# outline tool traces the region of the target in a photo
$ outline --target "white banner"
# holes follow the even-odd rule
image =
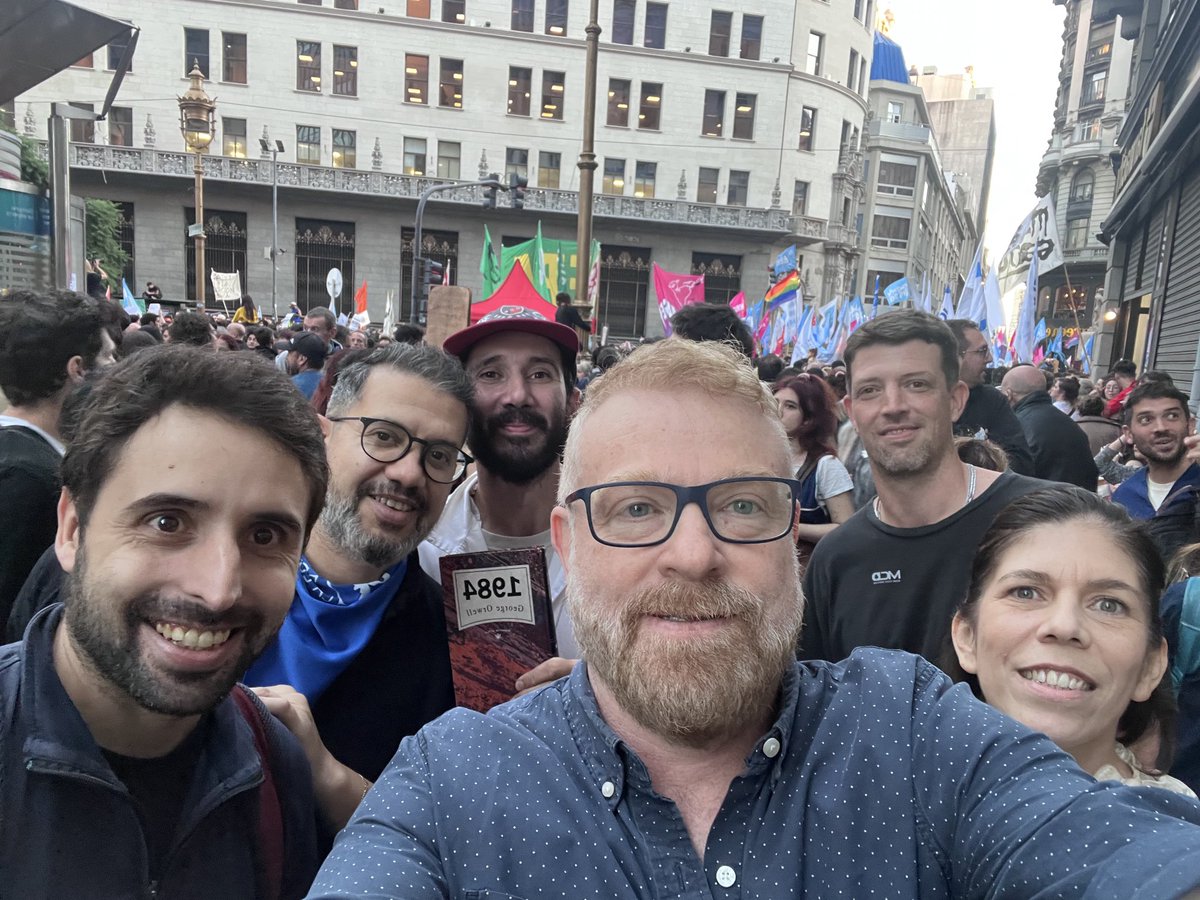
[[[1062,249],[1058,234],[1053,199],[1048,195],[1042,197],[1014,234],[1009,247],[997,263],[998,277],[1008,333],[1015,327],[1019,302],[1022,298],[1032,260],[1037,259],[1039,279],[1047,273],[1063,264]]]
[[[240,272],[236,271],[231,273],[221,273],[214,271],[210,271],[210,277],[214,292],[215,299],[221,303],[231,302],[235,303],[239,302],[242,295]]]

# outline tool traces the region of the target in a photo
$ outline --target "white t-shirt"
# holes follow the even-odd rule
[[[1148,500],[1155,510],[1158,510],[1164,500],[1174,486],[1175,482],[1165,483],[1159,483],[1147,478],[1147,492]]]
[[[816,497],[819,504],[824,508],[829,498],[853,491],[853,481],[847,469],[837,457],[830,455],[825,455],[819,459],[816,469]],[[798,476],[804,464],[794,459],[796,470],[795,475]]]

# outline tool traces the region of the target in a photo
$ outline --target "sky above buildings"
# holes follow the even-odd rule
[[[995,261],[1036,201],[1035,182],[1039,164],[1050,137],[1061,56],[1065,7],[1048,0],[881,0],[881,6],[893,12],[894,22],[890,36],[903,48],[907,64],[919,67],[936,66],[940,74],[953,74],[974,65],[976,86],[993,88],[997,129],[997,146],[985,236],[990,258]]]

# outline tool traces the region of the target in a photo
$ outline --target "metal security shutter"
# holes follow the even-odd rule
[[[1197,342],[1200,338],[1200,173],[1194,173],[1182,185],[1164,300],[1160,333],[1154,367],[1169,373],[1185,391],[1190,387],[1195,363]]]

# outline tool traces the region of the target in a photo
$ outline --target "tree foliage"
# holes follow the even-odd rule
[[[109,284],[115,291],[119,291],[121,275],[129,258],[119,241],[121,218],[120,208],[112,201],[89,197],[85,202],[86,207],[85,230],[86,255],[88,259],[98,259],[102,261],[102,268],[109,274]]]

